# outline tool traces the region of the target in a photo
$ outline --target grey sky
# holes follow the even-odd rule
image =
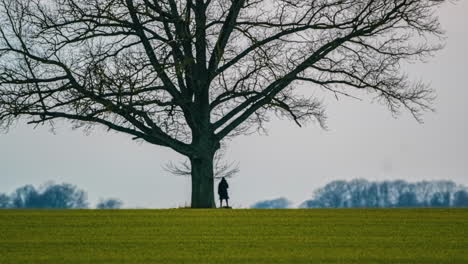
[[[424,118],[426,124],[420,125],[406,113],[396,119],[382,106],[365,97],[363,101],[342,98],[338,101],[332,97],[320,94],[327,106],[329,131],[324,131],[313,123],[302,129],[287,121],[276,120],[269,124],[269,136],[254,135],[239,137],[229,143],[227,158],[240,163],[241,173],[230,181],[231,203],[236,207],[247,207],[256,201],[284,196],[298,204],[311,197],[312,191],[330,181],[340,179],[365,178],[371,180],[404,179],[410,181],[440,179],[449,179],[468,186],[468,105],[465,101],[468,96],[466,80],[468,76],[468,1],[459,1],[456,5],[448,4],[439,10],[440,20],[447,33],[446,47],[427,63],[407,66],[407,71],[413,79],[429,82],[437,92],[436,113],[427,113]],[[40,184],[50,180],[75,184],[87,191],[93,204],[100,198],[117,197],[123,200],[126,207],[140,207],[163,208],[189,205],[190,195],[190,179],[168,175],[161,167],[168,161],[181,159],[175,152],[144,143],[133,142],[130,137],[122,134],[108,133],[99,128],[88,136],[81,131],[74,131],[65,123],[59,124],[56,135],[49,133],[47,127],[33,127],[20,124],[10,130],[8,134],[0,134],[0,192],[12,192],[15,188],[25,184]]]

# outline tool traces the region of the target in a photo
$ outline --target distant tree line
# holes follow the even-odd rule
[[[121,200],[113,198],[109,199],[102,200],[102,198],[98,204],[97,203],[96,209],[119,209],[122,207],[123,203]]]
[[[358,208],[362,207],[377,208],[393,208],[416,207],[468,207],[468,192],[466,188],[458,185],[451,181],[423,181],[414,183],[410,183],[402,180],[377,182],[359,179],[348,181],[334,181],[315,191],[312,199],[304,202],[301,206],[303,208]]]
[[[313,198],[302,203],[299,208],[403,208],[426,207],[468,207],[468,189],[451,181],[423,181],[414,183],[410,183],[402,180],[377,182],[373,182],[361,179],[347,181],[334,181],[314,191]],[[252,205],[251,208],[262,209],[280,209],[291,208],[291,202],[285,198],[279,198],[277,199],[260,201]]]
[[[291,202],[287,199],[283,197],[277,199],[260,201],[251,206],[251,208],[258,209],[282,209],[289,208],[291,204]]]
[[[89,208],[89,204],[87,200],[87,193],[73,185],[65,183],[61,184],[49,183],[37,188],[31,185],[26,185],[18,188],[10,195],[0,193],[0,208],[7,209],[17,208],[18,209],[84,209]],[[97,209],[118,209],[122,207],[123,203],[117,199],[102,199],[97,205]]]
[[[303,208],[391,208],[434,207],[468,207],[468,189],[451,181],[424,181],[412,183],[401,180],[393,181],[373,182],[361,179],[347,181],[334,181],[314,191],[312,199],[304,202],[299,206]],[[14,208],[74,209],[81,209],[90,208],[87,199],[87,193],[73,185],[65,183],[61,184],[49,183],[37,188],[31,185],[26,185],[18,188],[10,195],[0,193],[0,208]],[[291,208],[291,201],[283,197],[277,199],[260,201],[251,206],[251,208],[264,209],[276,209]],[[97,209],[120,209],[124,203],[118,199],[112,198],[110,199],[101,199],[96,206]]]

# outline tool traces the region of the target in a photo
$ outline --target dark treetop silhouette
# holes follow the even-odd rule
[[[424,59],[440,47],[439,40],[442,34],[434,12],[436,7],[446,1],[435,0],[185,0],[0,0],[0,125],[6,129],[19,118],[27,118],[31,124],[53,124],[56,119],[68,119],[77,127],[91,128],[96,123],[153,144],[173,149],[190,160],[192,183],[191,206],[197,208],[214,207],[213,157],[223,139],[261,129],[271,113],[287,117],[298,124],[315,119],[324,127],[324,111],[319,101],[311,95],[320,90],[340,96],[356,96],[353,91],[364,91],[386,105],[393,114],[405,108],[419,120],[421,112],[430,108],[433,92],[422,83],[411,84],[400,70],[401,61]]]

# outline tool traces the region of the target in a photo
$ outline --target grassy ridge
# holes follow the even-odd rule
[[[0,264],[45,263],[49,264],[62,263],[67,264],[84,263],[292,263],[426,263],[468,263],[468,210],[458,209],[408,209],[314,210],[175,210],[72,210],[40,211],[0,210]]]

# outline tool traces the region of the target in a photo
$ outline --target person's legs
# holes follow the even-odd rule
[[[226,202],[228,208],[229,206],[228,199],[226,199]]]
[[[220,208],[222,208],[222,201],[223,201],[220,197]]]

